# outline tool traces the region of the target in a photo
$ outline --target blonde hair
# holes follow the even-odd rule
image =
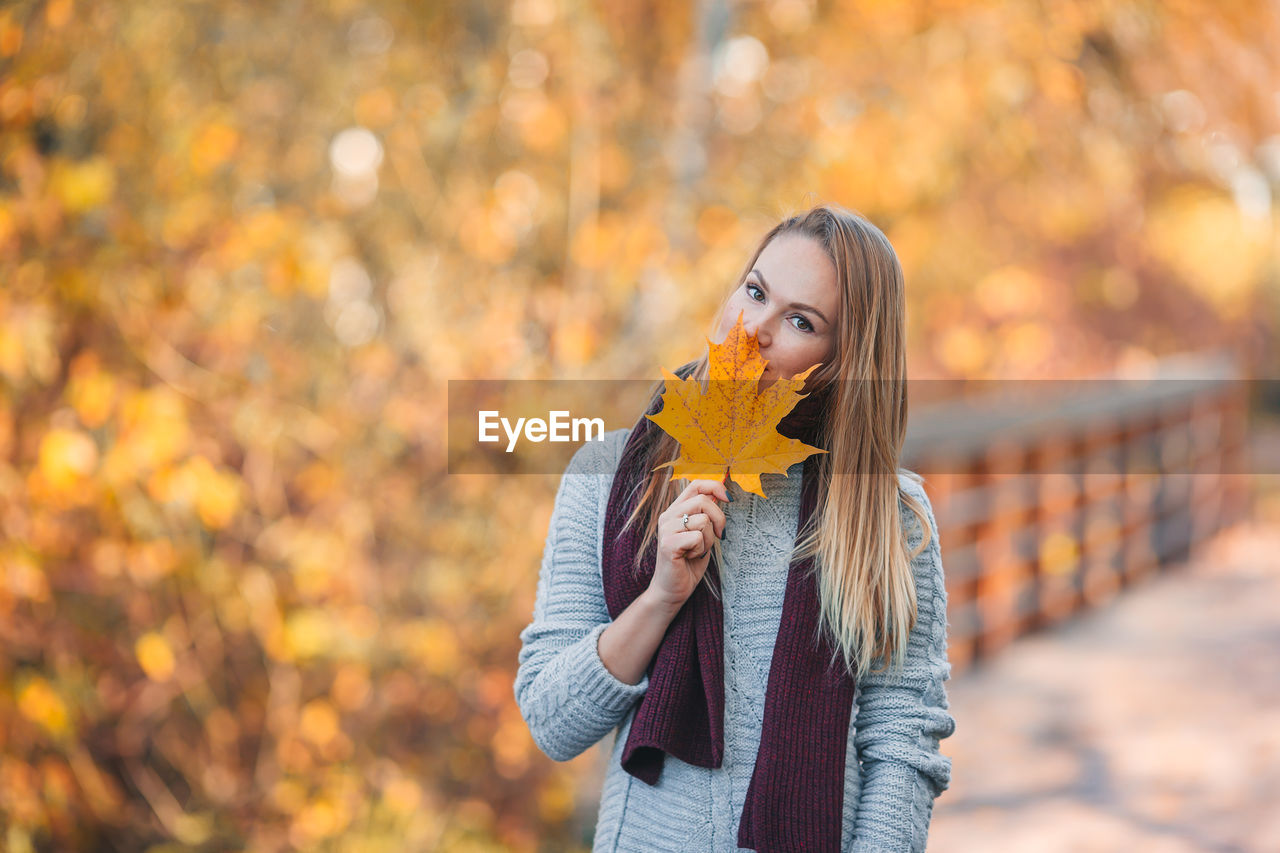
[[[893,247],[879,228],[860,215],[832,203],[784,218],[763,237],[740,274],[733,291],[742,286],[764,248],[777,236],[800,235],[817,241],[835,266],[840,294],[832,358],[806,379],[805,393],[833,384],[822,446],[830,452],[818,456],[820,487],[817,507],[794,547],[792,561],[814,555],[820,608],[819,631],[828,631],[834,652],[850,675],[870,671],[874,659],[900,671],[917,614],[912,562],[934,536],[922,504],[899,486],[898,466],[907,426],[904,275]],[[645,467],[645,490],[623,528],[642,518],[645,532],[632,567],[637,568],[657,533],[658,518],[683,490],[673,483],[670,467],[656,467],[679,456],[679,443],[670,435],[654,427]],[[898,509],[900,499],[917,516],[925,536],[910,553]],[[676,372],[705,382],[709,376],[709,351],[699,359]],[[646,411],[652,411],[665,388],[665,382],[656,383]],[[712,321],[708,337],[713,337],[732,290]],[[714,558],[721,566],[719,540],[713,544]],[[920,483],[919,476],[903,469],[904,474]]]

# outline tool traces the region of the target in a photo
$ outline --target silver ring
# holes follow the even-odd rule
[[[684,513],[682,518],[682,522],[685,530],[689,530],[688,526],[688,522],[690,517],[688,513]]]

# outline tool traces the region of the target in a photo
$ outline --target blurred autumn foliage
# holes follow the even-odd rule
[[[913,376],[1043,377],[1137,370],[1161,353],[1231,343],[1264,360],[1277,315],[1275,190],[1280,180],[1275,4],[1192,2],[590,2],[583,0],[445,3],[17,0],[0,7],[0,820],[7,850],[122,849],[564,849],[587,841],[593,820],[579,762],[556,766],[534,747],[511,695],[520,627],[527,623],[556,478],[445,477],[443,403],[447,378],[628,377],[695,357],[701,328],[756,239],[780,214],[826,199],[857,209],[885,228],[907,267]]]

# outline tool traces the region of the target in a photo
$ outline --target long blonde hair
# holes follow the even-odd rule
[[[740,288],[765,247],[778,235],[801,235],[817,241],[834,264],[840,293],[833,357],[807,378],[805,393],[834,383],[824,431],[826,454],[818,455],[821,486],[817,508],[797,539],[791,560],[815,556],[820,609],[819,630],[828,632],[835,653],[850,674],[870,671],[874,659],[900,671],[917,613],[912,562],[935,534],[919,501],[899,487],[898,468],[907,425],[904,276],[895,251],[881,230],[862,216],[832,203],[784,218],[762,238],[733,288]],[[642,518],[645,532],[633,564],[636,569],[657,534],[658,517],[682,491],[671,478],[671,467],[656,467],[679,456],[679,441],[655,428],[646,463],[645,489],[623,529]],[[925,536],[910,552],[899,514],[900,499],[917,516]],[[703,382],[709,378],[709,351],[699,358],[676,372]],[[666,386],[656,382],[646,411],[652,411]],[[732,290],[711,322],[708,337],[713,337]],[[714,559],[721,565],[719,540],[713,544]]]

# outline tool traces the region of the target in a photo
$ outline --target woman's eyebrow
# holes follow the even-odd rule
[[[809,311],[815,314],[825,323],[829,325],[829,322],[820,310],[810,305],[797,302],[792,302],[789,307],[796,308]],[[758,269],[753,268],[751,272],[759,278],[762,287],[767,293],[770,289],[764,277]]]

